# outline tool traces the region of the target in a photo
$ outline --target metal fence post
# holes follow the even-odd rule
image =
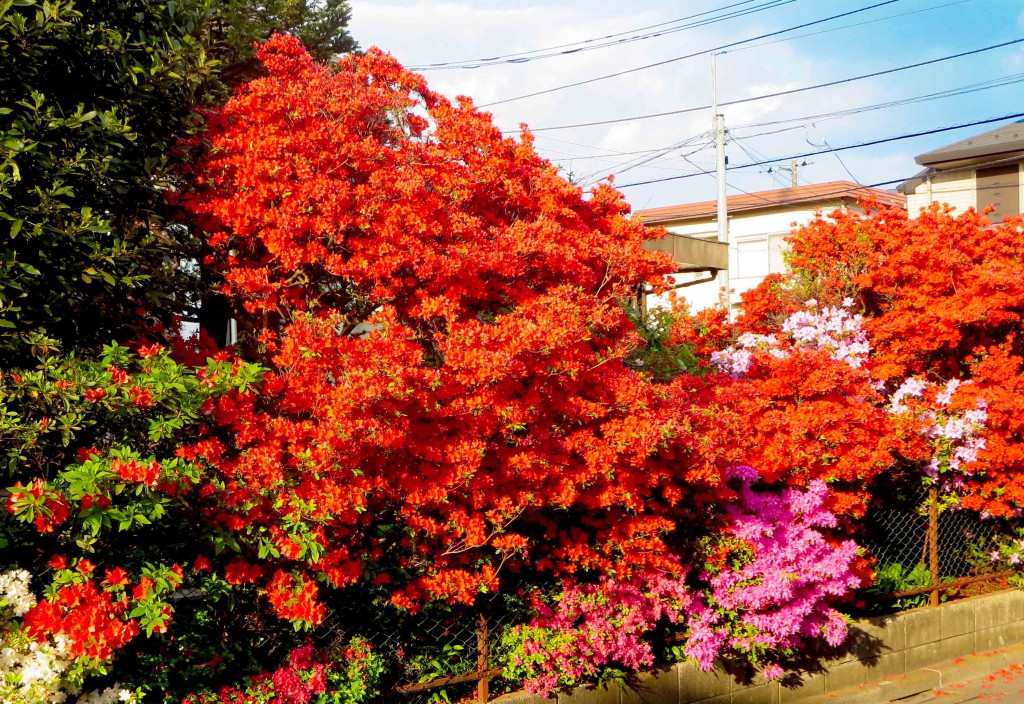
[[[931,606],[938,606],[940,602],[940,591],[937,587],[940,583],[939,544],[939,521],[938,490],[936,485],[932,484],[928,491],[928,521],[927,538],[929,546],[929,556],[928,560],[931,579],[931,586],[936,588],[931,591],[929,602]]]
[[[478,681],[477,688],[477,693],[479,704],[487,704],[489,697],[489,678],[486,673],[489,669],[488,664],[489,633],[487,617],[482,612],[479,616],[479,624],[477,634],[477,669],[484,676]]]

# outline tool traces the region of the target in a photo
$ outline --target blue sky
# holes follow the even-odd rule
[[[835,147],[1024,111],[1024,81],[958,96],[813,122],[803,120],[774,127],[741,127],[854,108],[924,95],[1006,77],[1024,78],[1024,43],[974,56],[839,86],[723,108],[727,126],[735,138],[727,147],[731,165],[778,158],[813,150],[826,142]],[[885,6],[798,31],[784,37],[837,29],[820,34],[733,51],[718,58],[720,101],[743,99],[905,65],[1024,37],[1024,4],[1019,0],[899,0]],[[379,46],[410,66],[520,52],[622,32],[734,4],[737,0],[623,2],[539,0],[353,0],[352,32],[363,47]],[[690,178],[622,189],[636,209],[714,198],[715,180],[698,169],[713,169],[714,153],[709,144],[710,110],[696,113],[537,133],[537,150],[579,178],[591,181],[615,173],[618,185],[696,172]],[[795,0],[757,13],[642,41],[524,63],[464,70],[424,71],[432,87],[450,96],[465,94],[482,104],[671,58],[864,7],[881,0]],[[488,107],[501,127],[514,130],[521,121],[538,128],[618,118],[706,105],[710,102],[710,57],[701,56],[597,83]],[[917,171],[913,156],[991,128],[994,124],[841,152],[842,165],[834,154],[814,156],[798,171],[801,184],[852,178],[867,184],[908,177]],[[788,183],[789,162],[729,172],[730,192],[766,190]],[[689,140],[690,144],[637,167],[631,161],[659,154],[652,151]],[[780,127],[794,127],[783,132],[757,135]]]

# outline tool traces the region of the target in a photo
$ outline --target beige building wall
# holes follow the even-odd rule
[[[935,173],[919,184],[913,192],[907,193],[908,214],[912,217],[916,217],[922,209],[934,201],[951,205],[960,212],[972,207],[980,209],[988,205],[983,196],[976,193],[976,171],[972,169]],[[1022,173],[1019,179],[1021,192],[1019,202],[1024,204],[1024,162],[1018,166]]]
[[[918,185],[912,193],[907,193],[908,201],[908,212],[913,218],[924,208],[934,201],[953,205],[959,212],[971,207],[976,207],[976,177],[974,169],[947,173],[940,172],[927,177],[924,182]]]

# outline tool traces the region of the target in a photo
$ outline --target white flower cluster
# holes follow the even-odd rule
[[[870,350],[861,315],[850,315],[849,309],[853,304],[853,300],[848,298],[843,301],[842,307],[828,307],[818,310],[816,301],[812,299],[806,303],[807,309],[793,314],[782,324],[782,331],[788,337],[784,346],[774,335],[743,334],[737,339],[736,344],[724,350],[711,353],[711,360],[720,370],[737,378],[746,375],[752,366],[755,352],[765,352],[777,358],[785,358],[793,348],[825,350],[836,360],[844,362],[853,368],[860,368],[868,358]]]
[[[931,424],[925,431],[933,447],[933,455],[925,471],[926,476],[938,483],[942,491],[952,492],[964,487],[964,477],[973,475],[972,463],[976,462],[980,452],[986,448],[985,431],[988,418],[987,405],[983,399],[978,399],[976,409],[955,412],[948,409],[956,390],[970,381],[964,382],[957,379],[949,380],[943,385],[934,384],[913,376],[905,380],[891,397],[889,408],[890,413],[901,414],[910,411],[903,400],[910,397],[923,398],[929,389],[937,389],[933,408],[921,408],[916,411],[917,417]]]
[[[917,377],[912,377],[905,380],[893,394],[890,399],[889,409],[891,413],[898,414],[906,412],[908,410],[903,400],[908,397],[922,397],[929,386],[928,382]]]
[[[752,333],[744,333],[738,337],[735,345],[720,351],[714,351],[711,355],[711,361],[722,371],[738,378],[747,374],[753,363],[753,353],[759,351],[766,351],[776,357],[783,357],[787,354],[778,347],[778,341],[774,335],[760,335]]]
[[[101,692],[94,692],[86,694],[79,698],[78,704],[113,704],[123,702],[136,702],[136,696],[134,692],[116,686],[105,689]]]
[[[20,631],[7,631],[0,649],[0,699],[11,704],[36,703],[58,704],[66,700],[67,694],[60,680],[71,664],[55,647],[26,638]]]
[[[31,577],[25,569],[0,572],[0,701],[4,704],[60,704],[79,691],[64,680],[72,664],[67,655],[67,640],[61,637],[45,642],[39,642],[24,633],[15,619],[25,615],[37,602],[29,587]],[[78,699],[79,704],[113,704],[117,702],[134,702],[137,698],[135,692],[115,686],[102,691],[83,694]]]
[[[850,298],[845,298],[841,307],[825,307],[818,312],[817,302],[812,299],[806,303],[807,309],[793,314],[783,323],[782,330],[790,336],[796,346],[827,351],[836,361],[842,361],[854,368],[859,368],[867,360],[870,350],[861,315],[851,315],[849,309],[855,302]]]
[[[0,574],[0,607],[11,609],[14,617],[20,617],[35,605],[36,600],[29,588],[30,574],[24,570],[11,570]]]

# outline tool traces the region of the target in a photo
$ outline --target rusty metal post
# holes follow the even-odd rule
[[[489,678],[487,674],[489,670],[488,654],[489,642],[489,632],[487,618],[482,612],[479,616],[479,624],[477,634],[477,670],[482,675],[477,684],[477,695],[479,704],[487,704],[489,697]]]
[[[940,591],[937,587],[940,583],[939,548],[939,510],[938,503],[939,499],[937,486],[933,483],[928,492],[928,520],[929,566],[931,582],[931,586],[935,587],[931,592],[929,602],[931,606],[938,606],[940,602]]]

